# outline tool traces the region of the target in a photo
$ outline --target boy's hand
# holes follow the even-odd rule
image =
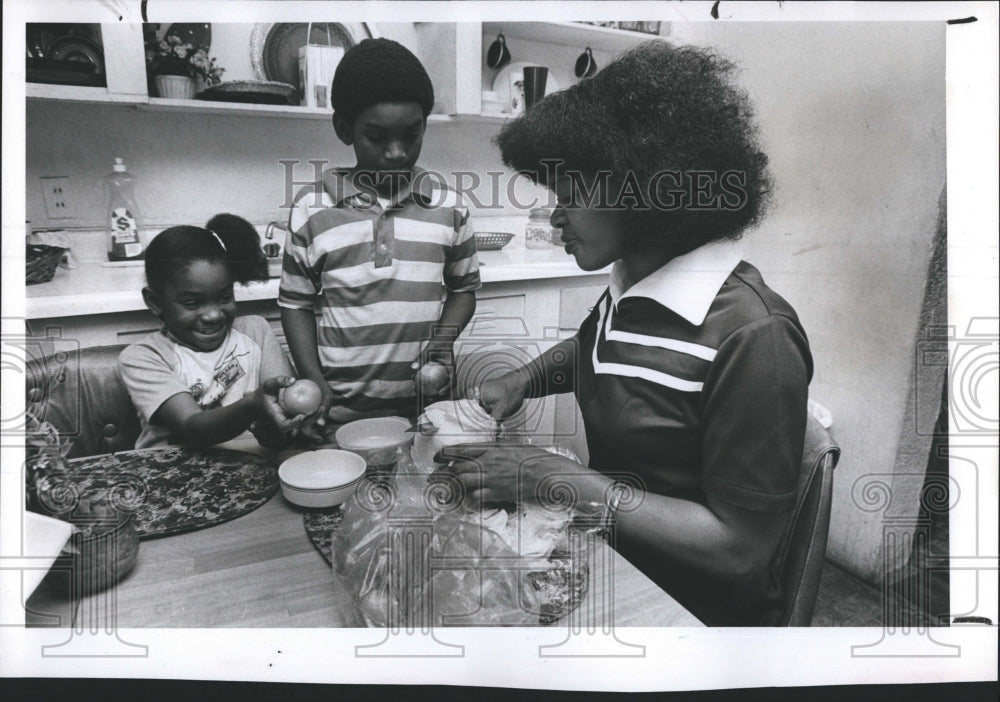
[[[424,347],[419,357],[410,365],[414,372],[414,381],[417,387],[418,393],[426,397],[438,397],[448,394],[454,384],[456,376],[454,360],[454,353],[453,340],[432,340]]]
[[[306,416],[298,429],[298,433],[306,442],[314,444],[322,444],[329,443],[324,430],[329,411],[335,400],[333,393],[325,381],[318,384],[322,393],[320,407],[313,414]]]

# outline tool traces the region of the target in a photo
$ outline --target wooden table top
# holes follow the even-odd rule
[[[278,494],[258,509],[235,520],[193,532],[142,541],[136,565],[111,592],[86,598],[81,605],[84,610],[99,604],[92,601],[112,594],[118,627],[243,627],[356,627],[364,625],[348,594],[341,588],[330,567],[308,539],[303,527],[302,512]],[[572,615],[580,620],[622,626],[703,626],[692,615],[621,556],[604,544],[599,544],[591,565],[590,591],[580,609]],[[72,606],[65,585],[59,586],[57,578],[50,578],[27,602],[29,625],[70,626],[82,608]],[[606,618],[605,611],[613,612],[613,621]]]
[[[26,603],[27,626],[80,626],[79,618],[86,612],[113,606],[118,627],[196,628],[207,627],[364,627],[362,617],[329,566],[310,541],[303,526],[303,510],[287,502],[279,492],[261,507],[234,520],[195,531],[141,541],[137,563],[113,590],[73,604],[66,577],[53,572]],[[626,626],[703,626],[701,622],[603,541],[596,541],[591,544],[589,591],[580,607],[569,615],[571,623]]]

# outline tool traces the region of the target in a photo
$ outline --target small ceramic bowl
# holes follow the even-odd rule
[[[291,503],[308,508],[324,508],[340,505],[353,493],[358,483],[364,475],[366,466],[364,458],[350,451],[333,449],[322,449],[298,454],[284,461],[279,468],[278,473],[283,495]]]
[[[72,575],[74,592],[83,595],[99,592],[113,586],[132,569],[137,560],[139,548],[139,538],[134,515],[127,513],[115,513],[108,522],[107,515],[89,520],[75,516],[73,522],[75,529],[56,563],[62,567],[68,566]]]
[[[413,439],[413,434],[407,431],[412,423],[401,417],[382,417],[354,421],[344,425],[336,431],[335,439],[338,446],[363,457],[370,468],[382,469],[395,463],[397,450],[410,444]]]

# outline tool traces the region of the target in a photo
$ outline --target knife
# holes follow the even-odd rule
[[[429,422],[424,422],[418,421],[410,426],[406,431],[406,433],[412,433],[431,434],[436,433],[439,429],[438,427]]]

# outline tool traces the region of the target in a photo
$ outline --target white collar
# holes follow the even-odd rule
[[[708,243],[688,253],[673,259],[635,284],[630,284],[621,261],[614,262],[610,276],[609,287],[612,300],[616,307],[622,299],[630,297],[643,297],[651,299],[667,307],[694,325],[701,326],[711,305],[725,281],[742,259],[741,250],[737,241],[723,240]]]

